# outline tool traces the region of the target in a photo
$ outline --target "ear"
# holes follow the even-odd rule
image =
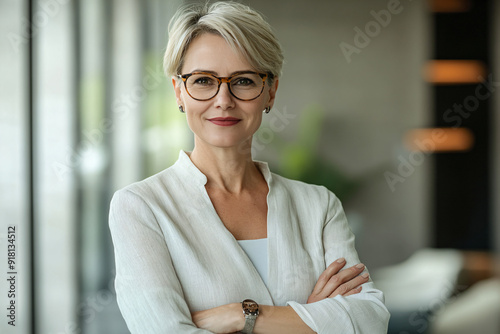
[[[275,98],[279,83],[279,79],[277,78],[276,77],[269,89],[269,100],[266,106],[268,106],[272,108],[274,104]]]
[[[182,80],[181,80],[174,76],[172,76],[172,82],[174,90],[176,97],[176,101],[178,105],[183,105],[183,103],[181,95]]]

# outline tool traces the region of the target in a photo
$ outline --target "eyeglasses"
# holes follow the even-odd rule
[[[229,77],[218,77],[210,73],[202,72],[195,72],[177,76],[183,80],[187,92],[194,100],[205,101],[214,98],[218,93],[222,83],[228,83],[228,87],[231,94],[236,98],[243,101],[250,101],[256,99],[262,94],[268,74],[249,71],[235,73]]]

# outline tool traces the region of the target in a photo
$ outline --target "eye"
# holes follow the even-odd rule
[[[234,86],[250,86],[255,85],[255,81],[250,78],[246,77],[238,77],[234,79],[233,80],[231,84]]]
[[[197,77],[192,79],[194,79],[193,82],[194,85],[207,86],[214,85],[216,80],[213,78],[206,76],[204,77]]]

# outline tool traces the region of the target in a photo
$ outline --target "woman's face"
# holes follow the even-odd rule
[[[217,95],[212,99],[205,101],[199,101],[192,98],[186,91],[185,86],[180,79],[172,78],[176,95],[177,103],[183,106],[186,113],[188,125],[195,135],[195,142],[199,143],[200,139],[205,144],[216,147],[227,148],[233,147],[242,148],[249,144],[253,135],[260,126],[264,109],[273,105],[278,84],[278,80],[270,87],[266,80],[264,90],[258,98],[250,101],[240,101],[231,94],[227,84],[223,82]],[[219,77],[228,77],[237,72],[254,70],[245,59],[233,51],[223,38],[215,34],[205,33],[192,41],[186,53],[181,74],[186,74],[194,72],[210,72]]]

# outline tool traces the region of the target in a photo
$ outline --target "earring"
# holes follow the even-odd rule
[[[264,111],[264,113],[268,114],[271,110],[271,107],[266,107]]]
[[[182,105],[177,106],[179,107],[179,111],[182,113],[184,113],[185,112],[182,106]]]

